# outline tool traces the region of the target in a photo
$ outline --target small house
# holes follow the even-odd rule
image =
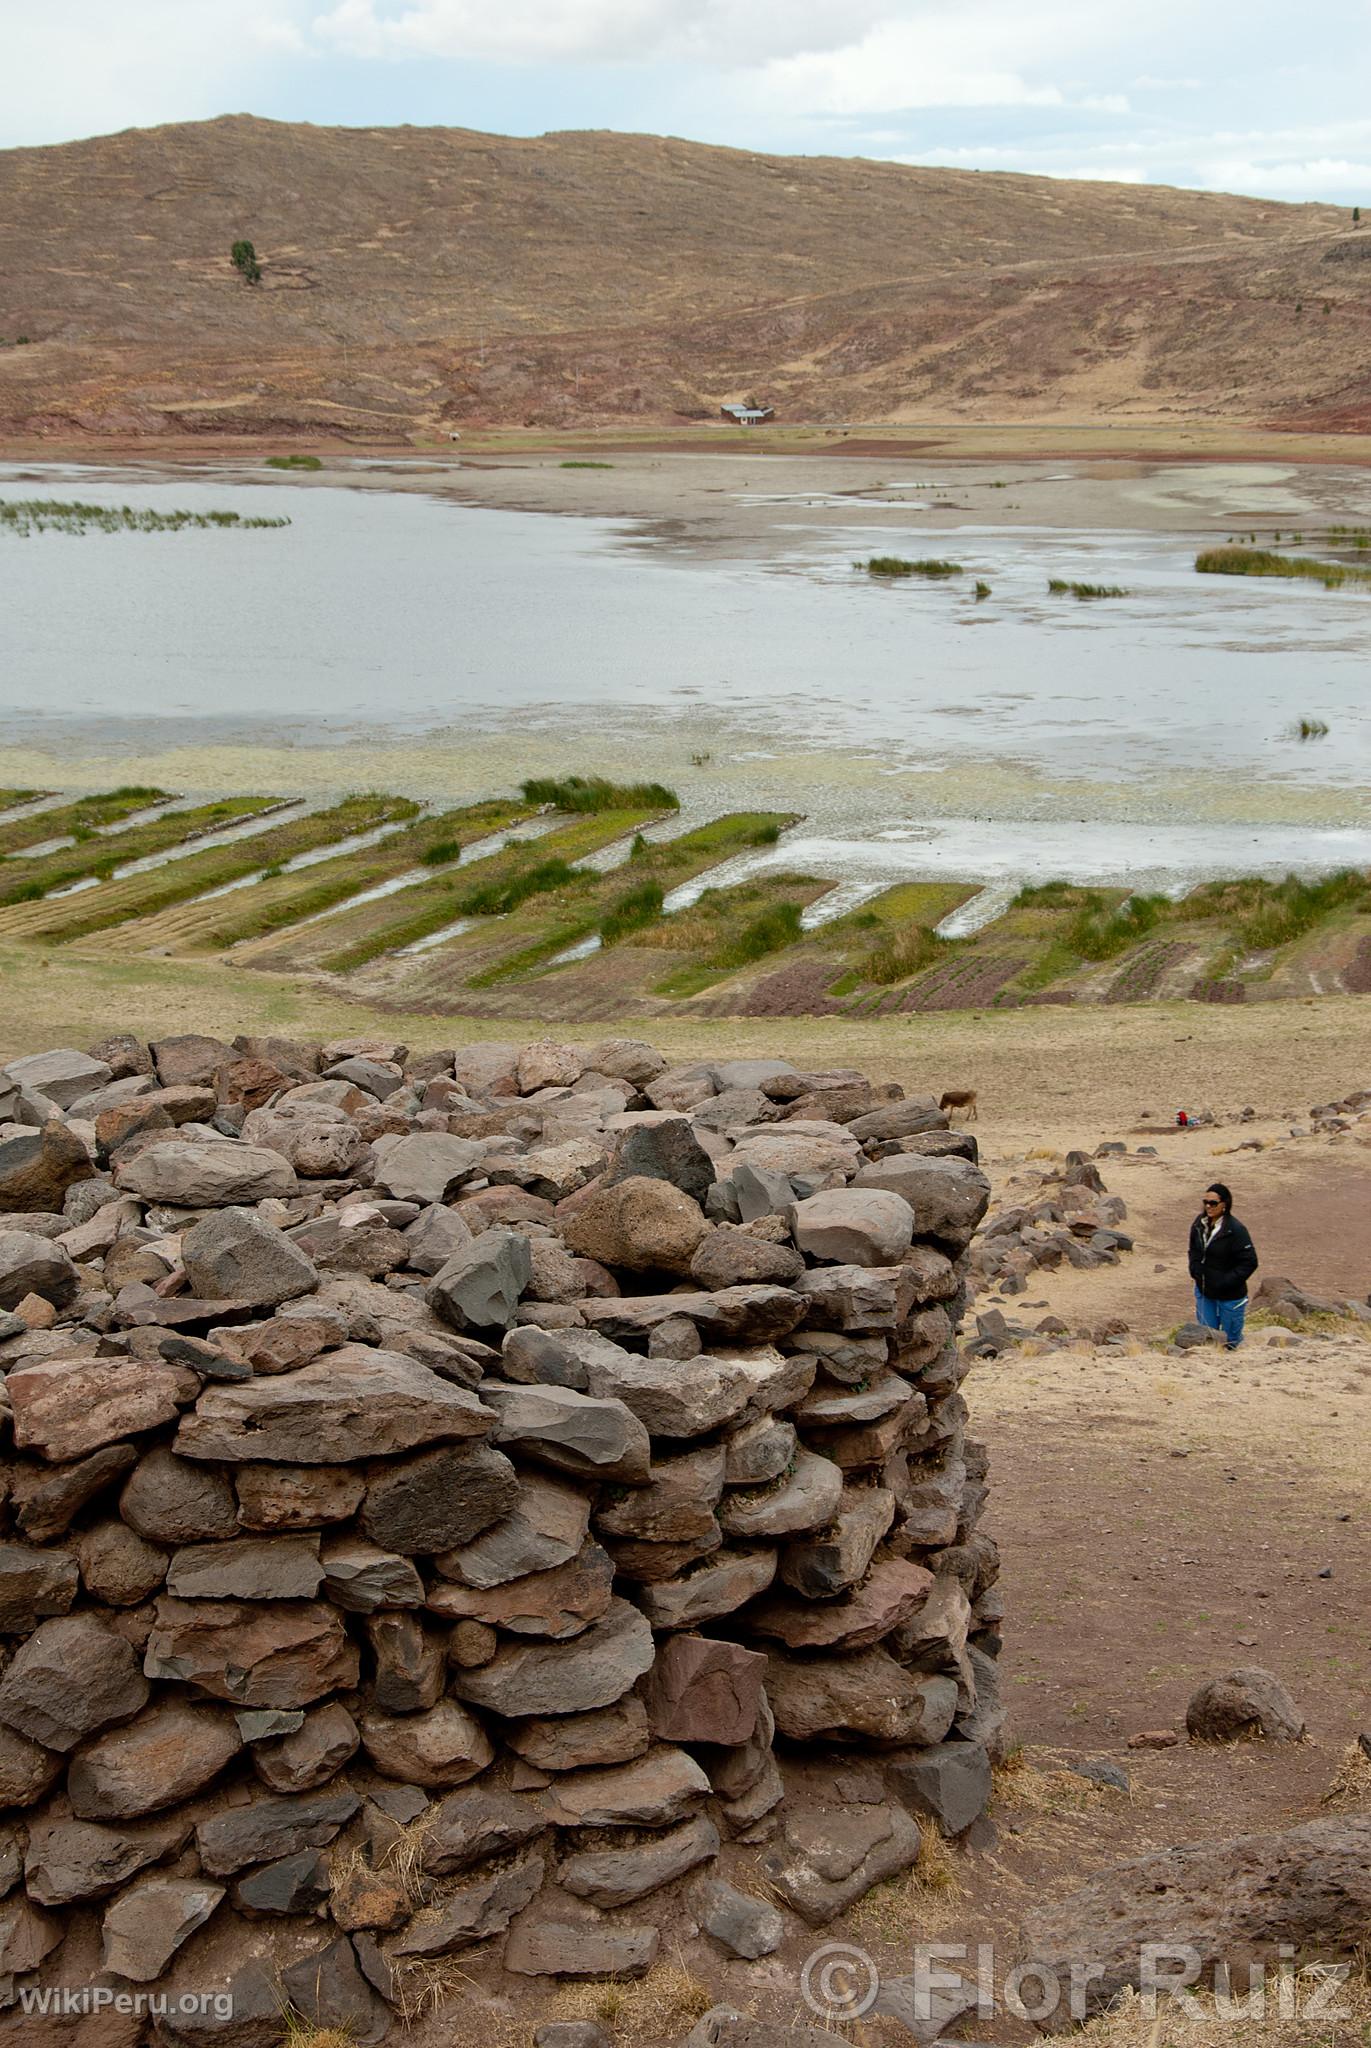
[[[747,426],[757,425],[773,417],[775,408],[734,403],[721,406],[721,414],[735,424]]]

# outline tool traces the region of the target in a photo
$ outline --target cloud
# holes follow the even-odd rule
[[[305,48],[303,7],[295,0],[244,8],[243,0],[131,0],[121,8],[102,0],[47,0],[43,6],[10,6],[4,30],[4,65],[0,70],[0,144],[40,143],[215,115],[250,96],[263,68]]]
[[[1220,159],[1201,166],[1204,184],[1231,192],[1252,192],[1297,198],[1325,198],[1330,194],[1362,189],[1371,197],[1371,162],[1320,157],[1297,161],[1262,162],[1240,159]]]
[[[835,47],[887,11],[878,0],[797,0],[782,11],[770,0],[508,0],[498,7],[481,0],[340,0],[314,18],[313,31],[321,43],[356,58],[399,61],[419,57],[519,63],[696,61],[723,68],[760,62],[773,52]]]

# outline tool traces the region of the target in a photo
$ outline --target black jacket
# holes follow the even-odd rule
[[[1258,1258],[1250,1235],[1245,1226],[1229,1213],[1206,1248],[1204,1239],[1205,1219],[1201,1214],[1192,1224],[1189,1241],[1189,1272],[1198,1290],[1210,1299],[1221,1301],[1244,1299],[1247,1293],[1247,1281],[1258,1265]]]

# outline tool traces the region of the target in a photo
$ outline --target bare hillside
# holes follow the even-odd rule
[[[464,421],[574,424],[712,414],[722,399],[757,392],[788,417],[812,419],[1083,418],[1181,412],[1363,424],[1371,415],[1371,245],[1338,210],[1168,189],[926,169],[842,158],[776,158],[653,137],[581,132],[520,140],[449,129],[327,129],[234,117],[0,154],[0,339],[28,343],[0,351],[0,427],[15,433],[324,433],[390,440]],[[251,238],[265,267],[260,286],[246,286],[228,260],[237,237]]]

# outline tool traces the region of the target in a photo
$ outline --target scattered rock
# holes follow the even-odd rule
[[[1256,1737],[1279,1743],[1303,1740],[1306,1720],[1287,1690],[1272,1673],[1255,1668],[1234,1671],[1201,1687],[1190,1699],[1186,1713],[1186,1731],[1196,1741],[1227,1742]]]

